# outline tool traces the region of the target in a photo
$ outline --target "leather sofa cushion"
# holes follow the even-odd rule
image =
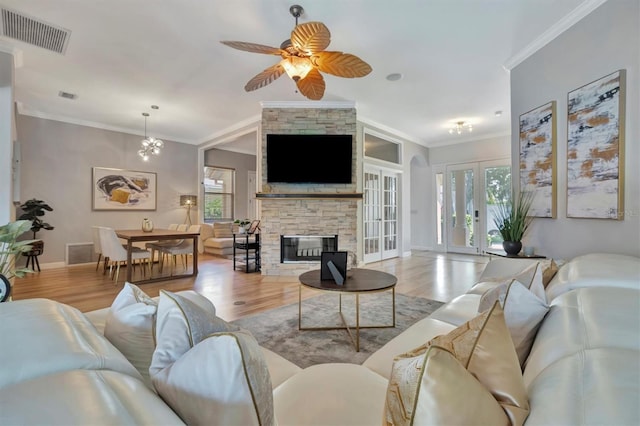
[[[0,323],[5,331],[2,335],[2,364],[0,370],[0,388],[16,383],[53,373],[77,369],[97,369],[118,371],[141,380],[140,374],[129,362],[105,337],[101,335],[81,312],[70,306],[46,299],[27,299],[2,304],[0,311]]]
[[[314,365],[303,370],[279,386],[274,391],[274,403],[275,417],[279,426],[326,425],[356,426],[381,424],[387,384],[387,380],[365,367],[354,364],[329,363]]]
[[[576,288],[601,286],[640,289],[640,257],[605,253],[593,253],[575,257],[561,267],[549,284],[546,289],[548,300],[552,300],[561,294]]]
[[[388,342],[381,348],[372,354],[362,365],[381,375],[386,379],[390,377],[393,360],[397,355],[407,352],[439,335],[446,334],[455,328],[454,325],[428,317],[417,322]]]
[[[640,406],[638,396],[640,392],[640,353],[636,350],[599,347],[578,352],[563,358],[546,367],[527,387],[531,409],[526,426],[544,425],[640,425]]]
[[[430,318],[435,319],[457,326],[461,325],[478,315],[478,308],[481,296],[482,295],[470,294],[464,294],[453,299],[453,300],[434,311]]]
[[[137,424],[178,425],[184,422],[151,390],[144,385],[141,381],[120,373],[106,370],[74,370],[56,373],[10,385],[0,390],[0,413],[1,423],[7,425],[109,425]]]
[[[233,238],[221,238],[213,237],[204,241],[203,244],[205,248],[232,248],[233,246]]]
[[[524,378],[526,384],[531,383],[536,376],[553,363],[563,358],[595,348],[615,348],[640,352],[640,291],[622,288],[590,287],[572,291],[564,294],[553,300],[549,311],[539,330],[535,341],[525,365]],[[640,361],[635,364],[640,367]]]

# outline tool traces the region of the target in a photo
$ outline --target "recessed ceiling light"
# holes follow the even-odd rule
[[[159,106],[155,105],[151,105],[151,108],[155,110],[158,110],[159,108]]]
[[[502,111],[500,110],[496,111],[494,112],[496,113],[494,113],[496,117],[500,117],[502,115]]]
[[[403,74],[399,73],[392,73],[388,75],[387,74],[386,79],[389,81],[397,81],[403,78]]]

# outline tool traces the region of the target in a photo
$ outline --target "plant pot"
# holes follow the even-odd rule
[[[4,302],[9,299],[11,292],[11,284],[10,282],[4,275],[0,274],[0,302]]]
[[[522,248],[522,242],[520,241],[503,241],[503,248],[507,255],[514,255],[512,256],[518,255]]]

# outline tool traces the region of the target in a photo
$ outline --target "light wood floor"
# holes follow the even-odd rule
[[[160,289],[175,291],[192,289],[209,298],[215,305],[219,316],[229,321],[266,310],[297,302],[299,285],[297,277],[263,276],[258,273],[247,273],[232,270],[232,261],[202,254],[199,258],[199,275],[195,277],[139,285],[151,297],[157,296]],[[398,293],[446,302],[467,291],[475,282],[488,261],[487,257],[438,253],[423,251],[414,251],[411,257],[397,258],[369,264],[363,267],[385,271],[398,277],[396,289]],[[114,298],[123,286],[123,272],[117,285],[92,264],[45,270],[16,280],[12,292],[13,300],[42,297],[51,299],[71,305],[84,312],[110,306]],[[319,293],[311,290],[303,290],[303,298],[311,297]]]

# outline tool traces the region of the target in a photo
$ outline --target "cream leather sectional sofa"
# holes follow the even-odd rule
[[[523,376],[530,407],[526,425],[587,424],[636,425],[640,423],[640,258],[607,254],[591,254],[578,257],[564,264],[546,288],[549,310],[541,324],[524,365]],[[0,323],[2,327],[2,347],[0,351],[0,424],[180,424],[184,423],[143,380],[137,370],[101,334],[107,309],[83,314],[70,307],[46,300],[35,299],[0,304]],[[394,357],[418,347],[438,335],[446,334],[477,315],[482,295],[492,284],[481,283],[412,326],[384,346],[361,365],[349,364],[320,364],[302,370],[273,352],[263,350],[273,386],[273,410],[278,425],[378,425],[383,423],[383,410]],[[479,281],[516,274],[534,260],[495,259],[488,264]],[[413,424],[425,423],[417,418]]]

